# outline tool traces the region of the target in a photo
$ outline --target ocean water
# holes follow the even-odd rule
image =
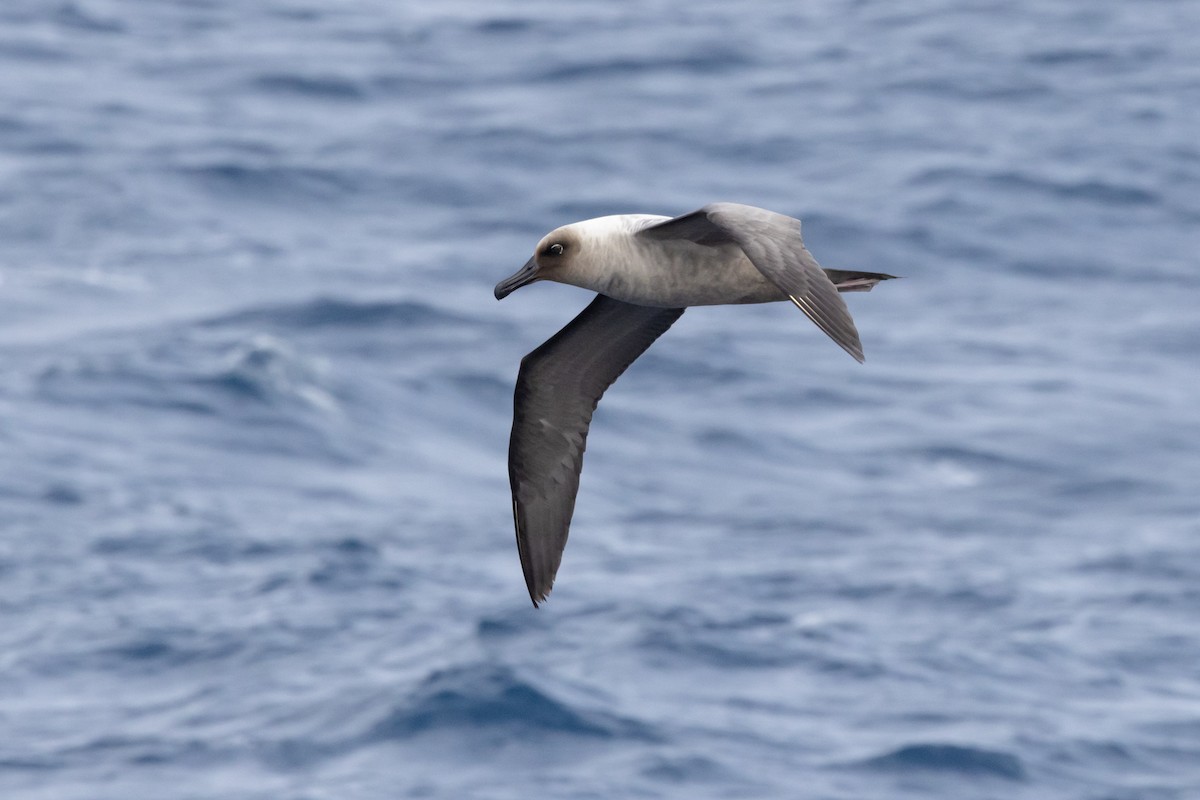
[[[1188,0],[815,2],[316,2],[312,0],[5,0],[0,18],[0,796],[16,800],[474,798],[995,798],[1159,800],[1200,798],[1200,60],[1200,4]],[[807,243],[824,265],[905,276],[849,299],[869,360],[859,367],[788,305],[692,309],[611,390],[595,416],[572,537],[553,596],[536,611],[525,594],[511,527],[505,456],[517,362],[588,303],[585,291],[541,283],[496,304],[490,292],[553,226],[613,212],[684,213],[714,199],[753,203],[804,218]]]

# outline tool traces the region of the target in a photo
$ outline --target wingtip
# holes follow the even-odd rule
[[[861,342],[856,338],[850,342],[844,342],[838,339],[832,339],[837,344],[846,352],[860,364],[865,363],[865,355],[862,349]]]
[[[527,583],[527,587],[531,601],[534,607],[537,608],[542,604],[546,602],[551,591],[552,585],[542,588],[535,588],[534,585]]]
[[[859,363],[865,363],[865,355],[862,349],[861,345],[856,336],[853,341],[847,343],[835,338],[832,340],[837,344]]]

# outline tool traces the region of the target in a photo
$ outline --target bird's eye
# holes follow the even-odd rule
[[[559,256],[563,254],[564,250],[564,246],[559,243],[554,243],[549,246],[546,250],[547,254],[554,256]]]

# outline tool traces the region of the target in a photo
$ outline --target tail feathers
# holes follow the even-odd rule
[[[889,274],[829,269],[824,270],[839,292],[864,292],[869,291],[878,283],[884,280],[894,279],[898,277]]]

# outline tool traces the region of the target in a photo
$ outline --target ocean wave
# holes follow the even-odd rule
[[[1110,63],[1119,60],[1119,56],[1110,49],[1106,49],[1079,47],[1063,47],[1038,50],[1026,54],[1023,60],[1036,65],[1093,64]]]
[[[267,93],[289,95],[305,98],[346,101],[363,100],[367,95],[366,90],[356,82],[345,78],[329,75],[307,75],[284,73],[261,75],[252,81],[253,88]]]
[[[655,614],[644,624],[637,646],[647,653],[723,669],[741,669],[805,668],[821,673],[844,675],[848,678],[861,679],[883,674],[883,667],[869,656],[831,648],[822,633],[799,628],[792,617],[781,614],[754,614],[717,618],[692,608],[674,608]]]
[[[178,172],[196,184],[214,192],[242,199],[248,197],[293,202],[299,199],[326,201],[347,197],[360,191],[363,185],[360,173],[342,169],[282,164],[257,164],[231,160],[220,160],[202,164],[177,167]]]
[[[709,75],[748,65],[751,61],[744,53],[721,46],[715,46],[706,51],[679,55],[666,54],[619,57],[567,64],[545,69],[537,75],[537,79],[549,82],[572,81],[580,79],[599,79],[624,77],[653,72],[678,72],[705,75]]]
[[[965,444],[932,444],[910,451],[908,455],[924,463],[936,465],[942,464],[955,466],[971,473],[993,473],[1000,471],[1031,474],[1050,473],[1054,470],[1053,465],[1024,455],[1018,456],[992,448],[977,446],[973,447]]]
[[[1092,176],[1075,178],[1051,177],[1016,169],[998,170],[985,170],[961,167],[938,167],[921,170],[907,181],[911,186],[940,185],[956,186],[975,185],[997,190],[1039,194],[1055,200],[1080,200],[1108,206],[1158,205],[1161,201],[1161,194],[1157,191],[1126,182]]]
[[[55,23],[67,27],[91,33],[110,34],[117,34],[124,33],[128,28],[117,18],[98,15],[94,10],[81,7],[79,3],[73,2],[67,2],[57,6],[52,13],[52,18]]]
[[[281,408],[290,406],[327,412],[337,409],[338,402],[323,378],[325,370],[320,360],[303,356],[280,338],[259,334],[226,343],[204,343],[183,335],[168,335],[147,349],[133,348],[121,340],[109,341],[109,348],[96,352],[89,347],[85,352],[58,358],[39,372],[36,379],[38,395],[55,403],[97,406],[126,405],[216,416],[236,409],[228,401],[238,399]]]
[[[865,768],[904,772],[924,771],[962,774],[981,777],[992,777],[1015,781],[1024,781],[1028,775],[1018,756],[1008,752],[950,744],[921,743],[903,746],[887,753],[859,762]]]
[[[1052,86],[1039,80],[1014,76],[996,77],[991,76],[981,79],[972,79],[968,77],[948,77],[941,76],[903,79],[886,84],[885,90],[892,92],[910,92],[943,98],[951,97],[963,100],[1018,101],[1053,96],[1055,92]]]
[[[407,300],[373,301],[361,301],[331,297],[320,297],[293,303],[253,307],[204,320],[199,324],[204,327],[253,326],[294,330],[307,330],[337,327],[355,328],[362,327],[409,328],[439,325],[468,324],[467,318],[423,302]]]
[[[433,672],[422,681],[403,705],[392,710],[372,725],[365,739],[371,741],[406,738],[438,730],[479,731],[489,729],[502,729],[528,737],[563,736],[610,739],[621,738],[652,741],[657,738],[646,724],[598,710],[586,709],[554,695],[521,677],[509,667],[492,664],[472,664]]]
[[[230,631],[216,634],[181,628],[142,632],[122,642],[110,645],[88,655],[81,662],[93,668],[99,668],[125,674],[132,672],[154,672],[185,667],[200,663],[223,661],[243,651],[249,643]]]
[[[641,768],[641,774],[653,781],[675,785],[692,785],[710,786],[716,783],[743,779],[725,765],[713,759],[698,755],[669,756],[657,755],[649,758]]]

